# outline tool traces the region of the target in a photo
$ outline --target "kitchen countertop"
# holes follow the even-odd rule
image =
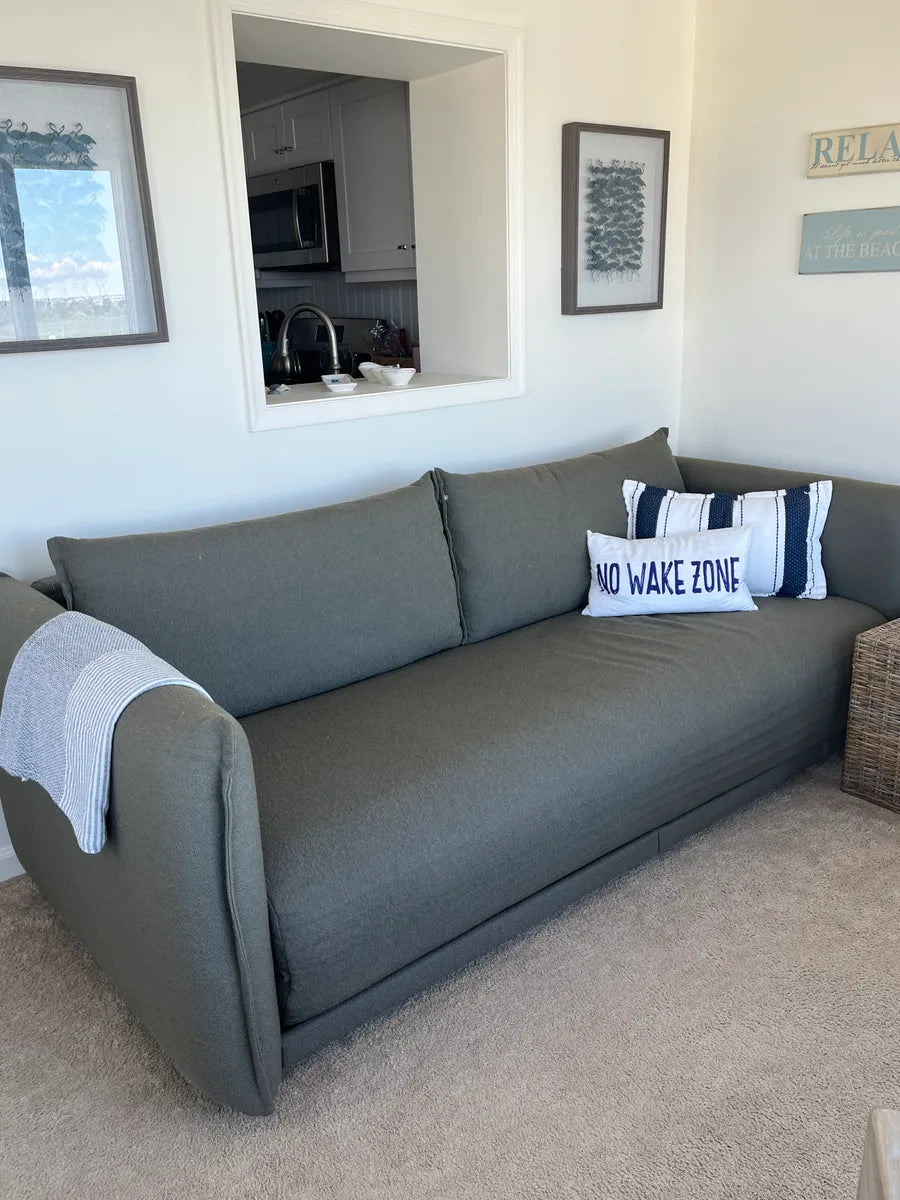
[[[483,381],[486,376],[419,372],[413,377],[409,384],[396,388],[359,379],[357,387],[350,394],[334,395],[321,383],[290,384],[286,392],[266,395],[267,405],[277,405],[316,402],[339,403],[353,400],[363,396],[381,396],[388,394],[400,396],[404,393],[419,391],[428,388],[435,388]]]

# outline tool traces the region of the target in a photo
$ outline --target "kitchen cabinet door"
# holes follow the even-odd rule
[[[285,131],[283,113],[283,106],[278,105],[246,114],[242,118],[242,129],[246,169],[248,176],[260,175],[282,169],[284,164]]]
[[[329,97],[327,91],[321,90],[285,102],[282,106],[285,141],[283,154],[281,158],[280,169],[324,161],[332,159],[332,141]]]
[[[336,180],[342,268],[345,272],[405,269],[414,277],[415,245],[408,97],[407,85],[399,81],[359,79],[329,89]]]

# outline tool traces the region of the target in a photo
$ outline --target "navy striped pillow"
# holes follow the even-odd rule
[[[738,494],[719,492],[707,494],[679,493],[628,479],[623,486],[630,539],[656,538],[711,529],[745,526],[754,526],[746,577],[751,594],[758,596],[784,596],[819,600],[828,594],[821,558],[821,537],[831,501],[833,482],[826,480],[786,489]]]

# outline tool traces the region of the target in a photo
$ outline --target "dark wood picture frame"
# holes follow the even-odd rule
[[[576,122],[564,124],[562,132],[562,283],[561,293],[562,313],[568,315],[637,311],[662,308],[663,303],[670,132],[665,130]],[[659,234],[656,295],[645,302],[579,305],[579,265],[581,225],[579,208],[582,182],[580,176],[581,138],[586,133],[625,135],[662,141],[661,184],[658,195],[651,199],[658,204]]]
[[[126,99],[131,147],[135,170],[138,206],[140,215],[147,270],[146,284],[155,319],[155,329],[136,333],[38,339],[0,340],[0,353],[10,353],[133,345],[167,342],[169,338],[141,124],[136,79],[132,77],[88,72],[6,66],[0,65],[0,80],[13,80],[73,84],[123,90]],[[3,247],[4,229],[0,226],[0,251]],[[0,112],[0,122],[6,116]]]

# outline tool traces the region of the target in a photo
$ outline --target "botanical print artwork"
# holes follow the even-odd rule
[[[644,258],[645,195],[644,162],[613,159],[606,161],[590,159],[587,165],[584,219],[584,265],[594,279],[601,277],[635,278],[641,270]]]

